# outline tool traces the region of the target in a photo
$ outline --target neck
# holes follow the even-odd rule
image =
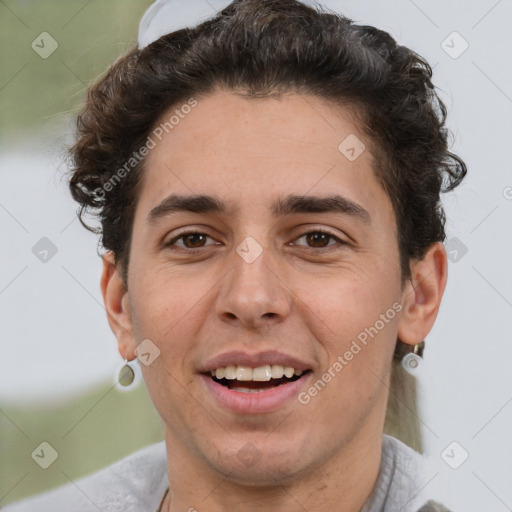
[[[262,508],[269,512],[317,512],[328,510],[339,512],[359,512],[370,495],[378,477],[381,455],[382,431],[369,435],[362,428],[346,447],[335,454],[321,466],[305,473],[291,481],[281,482],[271,482],[266,485],[252,485],[242,484],[205,466],[204,462],[198,460],[188,451],[174,442],[173,436],[166,432],[167,459],[170,490],[161,509],[167,512],[208,510],[208,512],[224,512],[230,510],[243,508],[244,512],[260,512]]]

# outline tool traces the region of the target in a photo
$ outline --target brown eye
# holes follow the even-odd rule
[[[181,249],[188,250],[198,249],[210,245],[214,245],[211,243],[206,244],[207,239],[214,240],[207,235],[203,233],[195,232],[187,232],[189,233],[184,233],[176,237],[169,242],[164,245],[171,248],[176,247]]]
[[[194,248],[203,246],[205,241],[207,237],[203,234],[193,233],[191,234],[187,234],[181,237],[184,243],[184,245],[188,248]]]
[[[292,245],[297,245],[310,248],[316,249],[320,249],[338,244],[339,245],[344,245],[347,243],[342,240],[336,236],[328,232],[324,231],[311,231],[313,232],[306,233],[297,239],[297,240],[305,239],[305,244],[296,242]]]
[[[327,246],[330,238],[332,238],[331,236],[325,233],[321,232],[314,232],[306,235],[306,239],[308,243],[309,244],[314,247],[323,247]]]

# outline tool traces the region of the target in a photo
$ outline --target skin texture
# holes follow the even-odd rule
[[[369,496],[378,475],[391,360],[397,337],[412,345],[424,339],[434,323],[446,282],[446,255],[442,244],[434,243],[421,261],[411,262],[412,278],[402,287],[395,219],[391,202],[372,171],[371,143],[347,112],[316,97],[297,95],[251,100],[224,90],[198,99],[198,104],[147,156],[133,227],[127,291],[112,253],[104,255],[102,289],[109,320],[123,357],[133,359],[136,346],[148,338],[160,349],[160,355],[150,366],[141,365],[148,391],[164,423],[170,488],[163,510],[242,510],[317,511],[329,509],[346,512],[358,511]],[[204,386],[198,370],[208,359],[234,349],[252,354],[275,349],[307,362],[312,372],[305,380],[304,391],[323,375],[360,334],[395,304],[402,308],[336,376],[304,406],[294,398],[277,410],[261,414],[239,414],[219,406]],[[369,221],[344,213],[304,213],[273,216],[271,203],[290,194],[321,197],[337,193],[366,209]],[[171,194],[209,194],[233,206],[229,214],[176,212],[149,223],[148,213]],[[352,163],[338,149],[339,143],[354,133],[368,148]],[[250,235],[263,248],[260,256],[249,264],[235,250]],[[245,464],[237,455],[245,445],[258,455],[253,464]],[[208,236],[197,239],[181,238],[171,246],[164,245],[192,228]],[[344,243],[332,238],[305,234],[326,230]]]

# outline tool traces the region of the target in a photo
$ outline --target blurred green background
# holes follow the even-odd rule
[[[110,62],[136,44],[138,23],[151,0],[0,0],[0,149],[25,144],[27,140],[40,140],[49,137],[68,137],[73,116],[81,106],[87,86],[106,70]],[[0,507],[19,499],[68,482],[103,467],[144,446],[163,439],[161,423],[143,385],[128,393],[121,393],[108,382],[103,386],[60,404],[40,404],[36,407],[0,404]],[[49,442],[59,453],[57,461],[46,470],[39,468],[29,456],[42,440]],[[59,46],[48,58],[44,59],[34,51],[30,44],[46,31]]]
[[[143,13],[152,2],[146,0],[0,0],[0,113],[1,119],[0,136],[4,143],[18,137],[24,137],[28,131],[41,130],[52,119],[79,107],[87,85],[106,70],[107,66],[121,54],[136,44],[138,24]],[[32,42],[43,32],[47,32],[58,44],[57,50],[44,60],[31,47]]]

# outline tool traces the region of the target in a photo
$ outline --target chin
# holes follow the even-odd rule
[[[264,446],[264,440],[260,436],[260,443],[258,440],[233,443],[233,438],[228,449],[220,447],[212,453],[209,462],[210,467],[229,481],[248,487],[270,487],[287,484],[306,474],[321,465],[318,451],[313,459],[312,453],[305,453],[301,443],[285,444],[276,447],[275,443]]]

